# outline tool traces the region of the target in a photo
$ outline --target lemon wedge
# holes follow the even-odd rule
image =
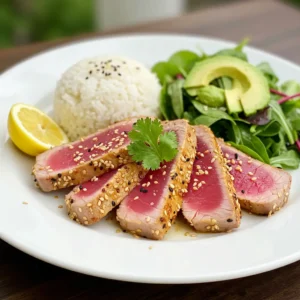
[[[35,107],[28,105],[19,103],[12,106],[12,107],[9,113],[8,122],[8,131],[11,139],[16,146],[22,151],[31,156],[35,156],[55,146],[68,142],[68,138],[61,128],[47,115]]]

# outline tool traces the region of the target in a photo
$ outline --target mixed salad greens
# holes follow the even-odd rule
[[[218,56],[234,57],[247,62],[248,58],[243,49],[248,42],[244,40],[234,48],[221,50],[211,55],[204,53],[198,54],[188,50],[184,50],[174,53],[167,61],[159,62],[153,66],[152,71],[157,74],[162,86],[160,97],[160,109],[163,119],[170,120],[181,118],[187,119],[193,125],[203,124],[209,126],[217,136],[229,142],[238,149],[259,160],[277,167],[287,169],[298,169],[300,161],[300,83],[294,80],[290,80],[280,84],[278,77],[267,62],[263,62],[256,66],[264,76],[268,83],[270,91],[270,99],[265,108],[250,116],[246,116],[243,112],[231,114],[224,104],[224,91],[232,89],[233,83],[232,78],[223,76],[215,79],[207,86],[199,88],[197,96],[191,96],[184,86],[185,80],[196,63]]]

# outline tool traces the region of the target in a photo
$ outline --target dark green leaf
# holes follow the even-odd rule
[[[185,111],[183,115],[183,118],[189,121],[190,124],[193,124],[194,117],[192,113]]]
[[[175,117],[172,107],[171,99],[167,93],[167,85],[165,82],[160,92],[160,111],[164,118],[164,119],[169,120],[175,119],[173,118]]]
[[[212,108],[205,105],[195,100],[192,100],[191,102],[198,111],[203,114],[211,117],[221,119],[225,119],[231,121],[232,123],[236,123],[235,122],[231,117],[230,115],[225,112],[221,110],[216,108]]]
[[[249,133],[249,134],[244,131],[242,131],[242,139],[243,145],[244,145],[256,152],[263,160],[265,163],[269,163],[269,157],[266,149],[264,145],[258,137],[254,136]]]
[[[200,115],[200,116],[194,119],[193,121],[193,125],[201,125],[199,124],[205,125],[209,127],[213,124],[220,120],[221,119],[213,117],[206,115]]]
[[[182,87],[183,87],[184,80],[177,80],[168,85],[168,95],[170,96],[173,109],[174,112],[177,117],[177,118],[181,118],[183,114],[184,110],[183,97]]]
[[[273,120],[268,123],[268,124],[260,126],[256,126],[255,130],[253,134],[259,136],[265,137],[269,137],[277,135],[280,132],[281,128],[280,124],[276,121]]]
[[[273,156],[270,160],[271,165],[282,168],[296,169],[299,167],[299,163],[300,161],[299,156],[296,151],[292,150],[290,150],[286,152],[281,154],[281,155],[274,157]]]
[[[278,136],[278,140],[274,141],[274,142],[271,146],[272,153],[272,157],[277,156],[281,154],[286,152],[287,150],[285,138],[283,133],[280,132]]]
[[[295,142],[295,140],[294,135],[292,130],[291,125],[287,119],[286,118],[280,106],[277,102],[272,100],[269,104],[269,105],[272,109],[271,114],[273,119],[277,121],[279,123],[286,134],[289,142],[290,144],[294,144]]]
[[[244,145],[240,145],[229,141],[230,144],[237,149],[252,157],[253,158],[261,161],[264,162],[263,158],[261,157],[254,151],[250,148]]]

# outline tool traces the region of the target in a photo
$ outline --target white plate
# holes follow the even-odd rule
[[[53,92],[57,80],[65,69],[82,58],[102,54],[119,54],[128,56],[143,62],[149,67],[159,60],[164,60],[175,51],[186,48],[197,51],[197,47],[201,46],[206,52],[211,53],[225,47],[233,47],[232,43],[205,38],[173,35],[141,35],[107,38],[83,42],[52,50],[34,57],[10,69],[0,77],[0,145],[1,179],[0,184],[1,194],[1,213],[0,222],[1,238],[21,250],[47,262],[72,270],[101,277],[140,282],[157,283],[190,283],[223,280],[251,275],[277,268],[293,262],[300,258],[300,241],[297,237],[300,229],[300,191],[297,187],[300,177],[300,170],[293,172],[293,184],[289,203],[281,212],[270,218],[253,216],[244,213],[240,229],[228,234],[199,234],[195,237],[185,236],[185,232],[192,230],[179,224],[175,225],[163,241],[158,242],[142,239],[136,239],[127,234],[116,232],[117,224],[113,222],[103,221],[91,227],[83,227],[69,220],[64,209],[59,209],[58,205],[63,204],[63,193],[55,193],[45,194],[35,189],[30,174],[34,160],[23,155],[12,146],[7,134],[6,121],[10,106],[17,101],[35,105],[45,111],[51,113]],[[246,51],[251,62],[256,64],[262,61],[269,61],[281,80],[300,79],[300,68],[292,63],[261,51],[247,47]],[[55,199],[54,195],[59,195],[59,199]],[[21,204],[25,200],[28,205]]]

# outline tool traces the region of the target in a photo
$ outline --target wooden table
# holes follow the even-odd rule
[[[0,299],[92,299],[96,298],[109,299],[227,299],[300,299],[300,262],[271,272],[246,278],[216,283],[185,285],[149,285],[119,282],[90,277],[59,268],[40,261],[15,249],[4,242],[0,240]],[[88,34],[76,38],[26,46],[12,49],[0,50],[0,71],[31,55],[54,46],[67,42],[116,33],[141,32],[174,32],[205,35],[237,41],[246,36],[251,37],[253,45],[271,52],[275,53],[300,64],[300,11],[281,2],[259,0],[255,1],[245,0],[232,3],[225,6],[217,6],[172,19],[109,32]]]

